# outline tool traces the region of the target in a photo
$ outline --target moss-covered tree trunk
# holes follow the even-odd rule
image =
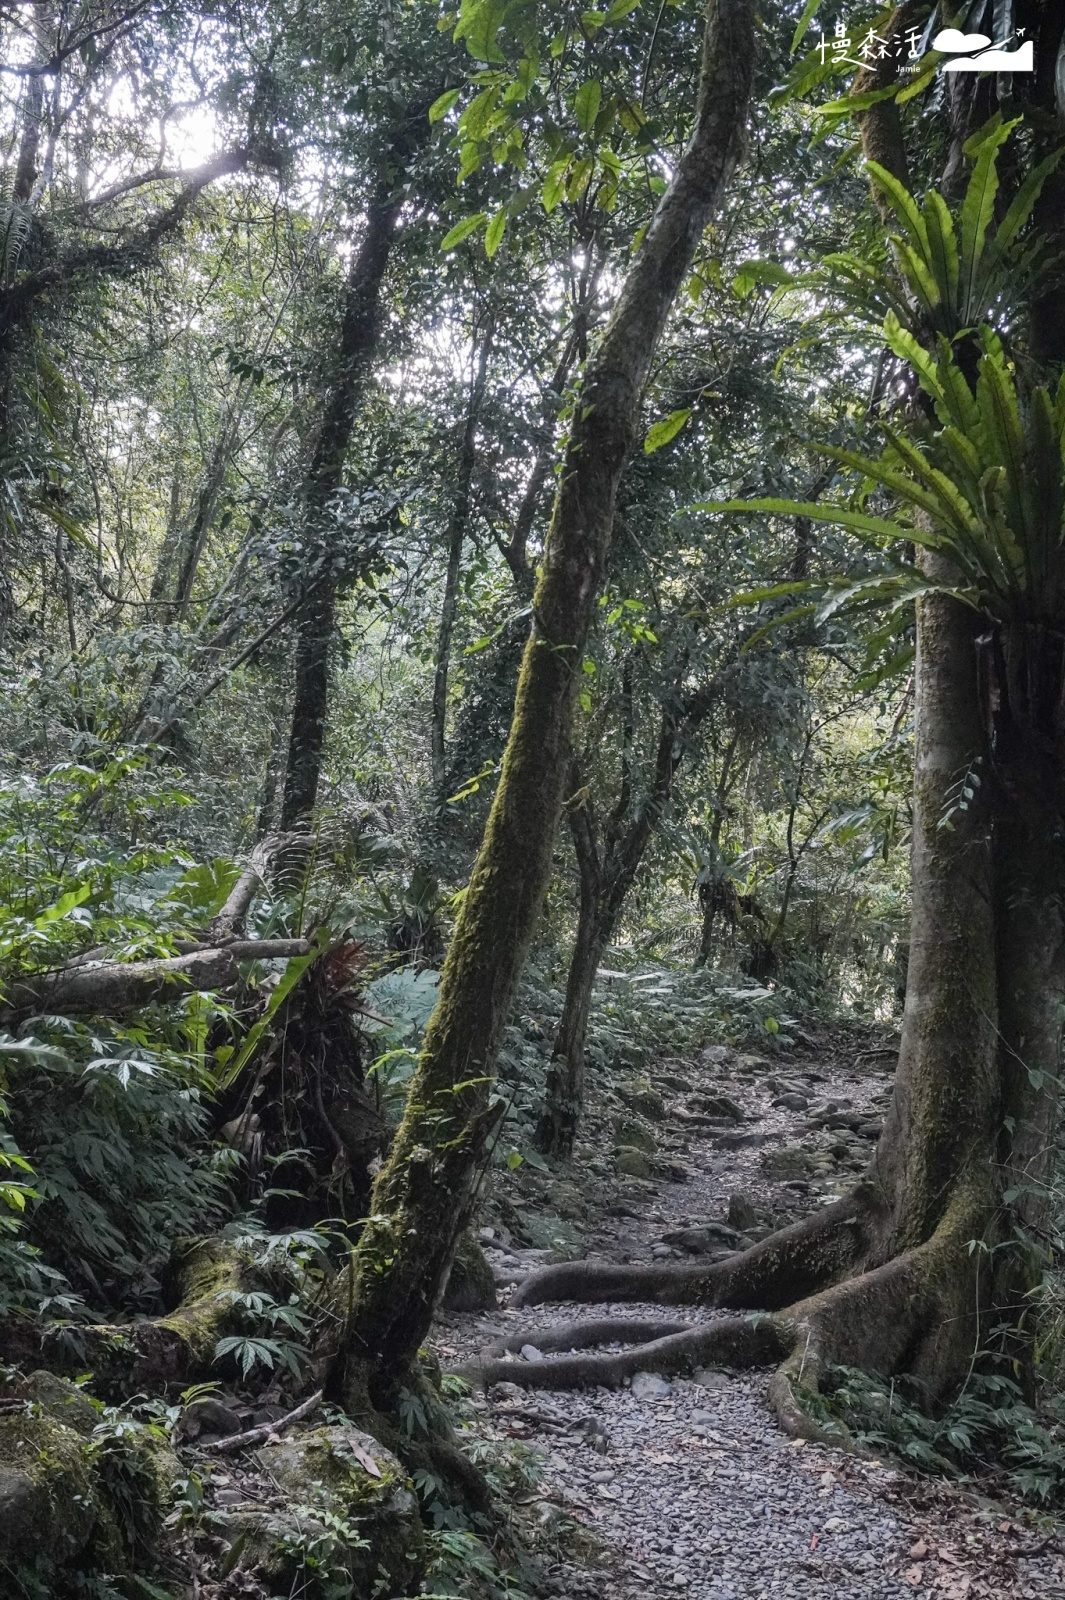
[[[502,1112],[491,1091],[501,1035],[546,889],[570,752],[572,713],[587,631],[604,571],[619,480],[635,436],[649,366],[675,296],[742,151],[754,53],[753,0],[710,0],[707,9],[695,128],[628,271],[607,327],[590,359],[579,393],[534,602],[532,618],[498,790],[441,977],[440,995],[390,1158],[375,1187],[373,1214],[358,1247],[347,1347],[351,1361],[385,1385],[408,1370],[427,1331]]]

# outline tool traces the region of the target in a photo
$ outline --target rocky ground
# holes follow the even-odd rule
[[[537,1512],[546,1543],[554,1546],[553,1580],[559,1597],[617,1600],[686,1596],[693,1600],[854,1600],[1065,1597],[1065,1548],[1018,1509],[902,1472],[894,1466],[788,1440],[765,1408],[766,1375],[706,1371],[686,1381],[639,1373],[627,1388],[564,1394],[503,1383],[474,1399],[482,1429],[495,1438],[527,1441],[540,1456],[543,1473]],[[531,1330],[520,1360],[537,1361],[536,1329],[583,1317],[661,1315],[661,1308],[542,1306],[526,1312],[506,1308],[511,1286],[539,1262],[564,1256],[620,1261],[708,1258],[743,1245],[838,1195],[866,1162],[889,1095],[895,1040],[851,1037],[813,1040],[774,1060],[713,1047],[697,1058],[610,1080],[592,1110],[570,1176],[559,1179],[525,1170],[511,1193],[494,1198],[481,1236],[498,1284],[499,1310],[442,1316],[436,1346],[445,1365],[518,1328]]]

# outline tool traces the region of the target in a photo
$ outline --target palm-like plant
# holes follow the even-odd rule
[[[841,578],[821,585],[821,599],[787,612],[787,618],[812,612],[822,621],[845,606],[899,610],[923,592],[948,592],[1003,625],[1045,623],[1061,614],[1065,593],[1065,377],[1053,398],[1045,385],[1026,386],[989,318],[1009,290],[1034,270],[1041,246],[1019,238],[1044,182],[1065,151],[1056,152],[1031,171],[993,235],[988,234],[998,185],[997,154],[1013,125],[995,119],[966,146],[975,164],[956,227],[941,196],[932,190],[922,208],[890,174],[870,163],[874,178],[906,234],[893,240],[898,273],[848,257],[830,257],[825,268],[866,316],[883,313],[882,336],[893,353],[914,373],[929,404],[913,410],[904,429],[885,426],[886,448],[879,458],[826,446],[821,451],[859,476],[851,502],[833,505],[772,498],[708,503],[701,510],[771,512],[846,527],[888,555],[888,570],[854,580]],[[949,559],[951,578],[931,577],[902,557],[906,545],[937,551]],[[810,593],[813,584],[783,584],[746,598],[759,600]],[[889,516],[869,508],[877,489],[894,503]]]
[[[941,335],[949,340],[991,319],[1007,297],[1013,306],[1042,263],[1044,251],[1040,237],[1021,238],[1044,184],[1065,155],[1065,146],[1046,157],[1030,171],[997,225],[992,227],[999,188],[998,160],[1001,149],[1020,119],[1005,123],[997,113],[963,148],[974,165],[955,223],[944,197],[935,189],[929,189],[922,206],[889,171],[872,161],[866,163],[869,176],[900,228],[890,239],[894,262],[873,263],[849,251],[826,256],[817,278],[861,314],[879,323],[890,314],[925,343]]]

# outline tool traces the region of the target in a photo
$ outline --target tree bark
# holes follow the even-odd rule
[[[304,488],[304,506],[311,532],[316,533],[329,500],[341,486],[345,459],[378,342],[381,319],[381,290],[402,206],[388,181],[381,181],[367,212],[365,232],[347,277],[338,364],[326,402]],[[317,798],[329,696],[329,660],[336,613],[339,581],[331,572],[310,574],[314,581],[299,628],[295,667],[295,690],[281,819],[283,832],[301,825],[311,815]],[[320,560],[328,564],[331,552],[324,552]]]
[[[46,1012],[64,1015],[123,1015],[157,1001],[172,1000],[189,991],[225,988],[236,981],[238,960],[285,959],[307,953],[311,947],[307,941],[288,939],[245,940],[232,939],[224,945],[202,948],[172,957],[136,962],[103,962],[60,968],[9,983],[0,1013]]]
[[[641,400],[651,361],[672,303],[742,152],[755,47],[751,0],[710,0],[707,10],[695,128],[633,260],[602,338],[585,370],[535,596],[533,624],[522,667],[507,750],[485,836],[458,919],[405,1117],[374,1191],[373,1213],[357,1249],[355,1297],[347,1335],[351,1362],[385,1388],[408,1371],[423,1341],[448,1273],[458,1235],[468,1219],[491,1138],[503,1110],[490,1091],[500,1039],[549,880],[557,821],[570,755],[572,714],[584,646],[607,555],[617,487],[638,426]]]
[[[446,800],[446,730],[448,685],[453,635],[458,609],[458,593],[463,548],[470,520],[472,482],[476,458],[476,432],[484,398],[492,329],[489,324],[477,353],[458,460],[454,495],[448,530],[448,557],[438,633],[432,698],[431,753],[432,782],[439,806]]]

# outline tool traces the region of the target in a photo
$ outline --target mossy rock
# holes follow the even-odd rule
[[[643,1151],[635,1148],[623,1147],[616,1151],[616,1169],[618,1174],[643,1179],[651,1179],[654,1170],[651,1158]]]
[[[530,1210],[514,1208],[514,1218],[519,1227],[521,1236],[527,1245],[535,1249],[548,1250],[559,1260],[571,1260],[582,1256],[585,1247],[579,1230],[570,1222],[549,1211],[535,1212]]]
[[[478,1242],[469,1232],[461,1234],[443,1298],[443,1307],[448,1310],[463,1312],[476,1312],[497,1309],[496,1291],[492,1270]]]
[[[761,1163],[763,1170],[767,1176],[780,1179],[808,1177],[815,1168],[816,1163],[810,1152],[798,1146],[792,1146],[777,1150],[768,1151],[763,1155]]]
[[[641,1150],[653,1156],[657,1148],[657,1141],[654,1132],[648,1123],[641,1118],[631,1115],[619,1115],[614,1122],[615,1146]]]
[[[665,1103],[662,1095],[647,1078],[633,1078],[621,1084],[618,1091],[622,1099],[630,1109],[653,1121],[665,1120]]]
[[[35,1414],[19,1411],[0,1416],[0,1565],[16,1568],[32,1560],[37,1571],[50,1573],[80,1557],[88,1546],[97,1522],[91,1443],[85,1436],[42,1411]]]
[[[229,1537],[240,1544],[240,1566],[285,1592],[316,1594],[313,1582],[350,1578],[355,1596],[407,1594],[414,1587],[424,1564],[424,1539],[415,1492],[399,1461],[371,1436],[349,1424],[325,1426],[260,1449],[257,1458],[265,1475],[286,1496],[291,1511],[253,1510],[235,1512],[229,1519]]]
[[[766,1058],[751,1054],[744,1054],[737,1057],[734,1069],[739,1073],[751,1076],[764,1076],[773,1072],[773,1064]]]
[[[0,1416],[0,1567],[31,1570],[37,1583],[50,1582],[50,1592],[61,1593],[64,1568],[86,1573],[97,1567],[113,1574],[127,1571],[153,1544],[172,1499],[172,1486],[181,1466],[164,1441],[146,1428],[127,1423],[119,1433],[100,1424],[95,1408],[80,1390],[49,1372],[39,1372],[16,1383],[14,1396],[27,1404]]]

